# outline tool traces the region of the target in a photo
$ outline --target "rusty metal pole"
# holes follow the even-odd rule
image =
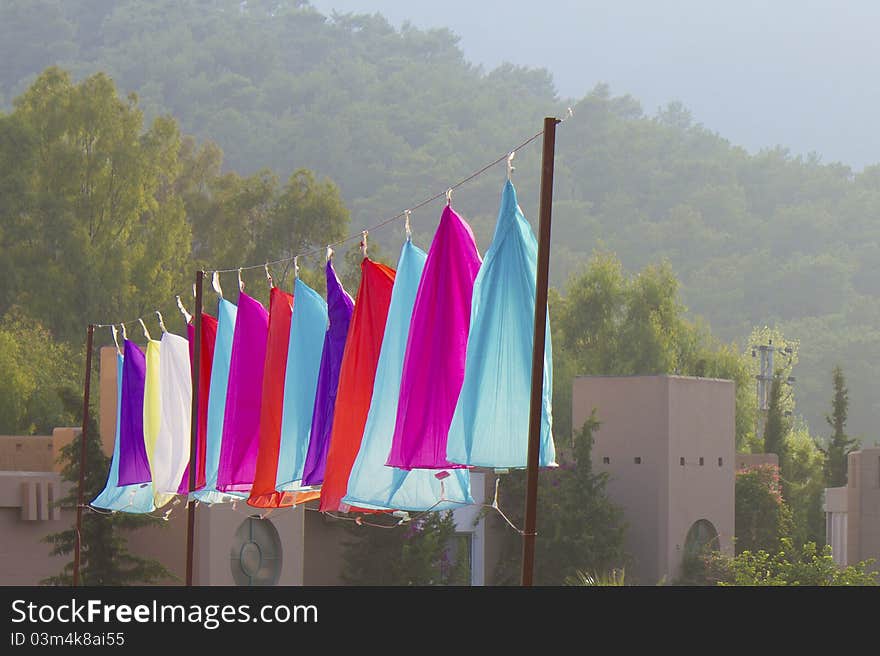
[[[188,489],[187,518],[186,569],[186,586],[191,587],[193,583],[194,540],[195,522],[195,502],[191,496],[195,489],[198,445],[199,421],[199,398],[201,345],[202,297],[204,271],[200,270],[196,272],[195,287],[195,308],[193,316],[194,335],[192,373],[191,436]]]
[[[81,442],[81,447],[76,515],[75,542],[72,586],[78,586],[81,555],[81,543],[82,511],[84,499],[84,477],[86,464],[87,442],[87,433],[89,421],[90,390],[92,359],[94,324],[89,324],[87,330],[86,358],[83,400]]]
[[[546,117],[544,122],[541,186],[540,193],[538,249],[533,351],[532,358],[531,389],[527,467],[527,483],[523,540],[522,586],[533,585],[535,550],[539,451],[541,426],[544,353],[546,330],[550,244],[556,125],[561,121],[554,117]]]

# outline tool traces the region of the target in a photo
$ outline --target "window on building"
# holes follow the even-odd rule
[[[683,466],[685,465],[685,459],[686,458],[682,457],[680,459],[680,465]]]
[[[603,464],[610,464],[610,457],[606,456],[602,459]]]
[[[280,576],[282,563],[282,546],[278,532],[270,520],[255,515],[246,519],[239,527],[234,535],[231,553],[231,569],[233,578],[236,584],[242,586],[271,586],[276,584]]]
[[[634,457],[634,463],[637,464],[641,464],[641,457]]]
[[[448,581],[450,585],[471,585],[472,578],[473,532],[456,532],[448,543],[445,554],[441,561],[441,576],[442,580]]]
[[[724,458],[720,457],[718,459],[718,465],[719,467],[723,466],[723,459]]]
[[[704,465],[704,459],[705,458],[701,457],[699,459],[699,465],[702,466]]]

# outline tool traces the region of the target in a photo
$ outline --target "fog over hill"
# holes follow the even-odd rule
[[[638,98],[649,112],[675,99],[683,102],[700,122],[750,150],[782,145],[797,153],[818,152],[824,161],[840,161],[856,168],[880,161],[880,133],[875,116],[880,105],[880,87],[872,81],[880,78],[880,41],[875,37],[880,20],[880,4],[872,0],[737,0],[670,0],[655,2],[648,0],[558,0],[552,3],[449,0],[441,4],[427,0],[312,0],[312,4],[325,12],[379,12],[397,26],[407,20],[420,27],[448,27],[461,37],[460,46],[469,59],[490,69],[504,62],[549,69],[562,96],[581,97],[598,82],[608,82],[615,94],[629,93]]]

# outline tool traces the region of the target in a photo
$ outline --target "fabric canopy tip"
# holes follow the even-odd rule
[[[185,338],[165,331],[160,341],[158,390],[159,402],[159,426],[155,437],[151,462],[156,507],[163,507],[178,494],[181,478],[190,460],[190,449],[192,406],[192,373],[190,364],[189,343]]]
[[[311,424],[310,437],[303,471],[302,486],[323,484],[327,457],[334,415],[340,371],[350,323],[354,308],[354,302],[341,283],[330,259],[325,266],[327,288],[328,324],[325,334]]]
[[[391,448],[386,461],[386,465],[404,469],[447,469],[464,467],[446,460],[446,444],[449,428],[464,376],[473,284],[482,263],[471,228],[448,204],[444,209],[427,257],[414,302],[401,378],[399,400]]]
[[[121,380],[120,423],[120,454],[118,484],[123,486],[151,482],[152,478],[146,448],[144,433],[144,399],[146,376],[146,356],[138,345],[128,339],[124,339],[123,371]]]
[[[263,507],[280,507],[284,495],[275,490],[279,456],[285,382],[294,296],[273,286],[270,291],[270,302],[267,341],[262,386],[258,443],[254,477],[248,501],[249,505]]]
[[[216,489],[224,423],[232,351],[237,313],[237,306],[220,296],[217,308],[217,331],[215,340],[214,353],[209,385],[205,448],[205,485],[193,493],[193,497],[200,502],[210,505],[235,501],[240,498],[240,494],[233,493],[223,494]]]
[[[121,442],[120,437],[122,429],[121,423],[123,391],[124,356],[117,351],[116,366],[116,426],[113,451],[107,481],[103,490],[89,505],[95,508],[137,514],[145,514],[155,510],[152,487],[151,483],[141,483],[129,485],[119,485],[119,479],[118,475],[121,456]]]
[[[537,266],[537,241],[517,202],[515,189],[509,179],[504,186],[493,240],[474,283],[464,380],[449,430],[445,456],[453,462],[490,468],[525,468],[527,464]],[[552,346],[549,328],[546,334],[544,349],[539,467],[556,467],[552,427]]]
[[[347,336],[340,369],[336,400],[337,406],[346,410],[335,414],[328,447],[325,472],[319,508],[322,512],[336,510],[348,512],[348,504],[341,504],[354,461],[360,448],[373,392],[373,386],[388,314],[396,270],[364,257],[361,263],[361,278]]]
[[[472,502],[469,476],[463,471],[451,473],[443,490],[433,470],[404,470],[385,466],[385,461],[391,447],[400,392],[401,378],[414,304],[427,257],[425,252],[408,240],[403,243],[398,261],[372,392],[372,396],[361,443],[349,476],[346,493],[340,502],[349,506],[372,511],[396,509],[419,511],[430,509],[441,510],[454,508]],[[443,501],[444,494],[449,501]]]
[[[262,386],[267,346],[269,313],[259,302],[241,291],[239,300],[231,354],[226,403],[216,488],[219,492],[249,492],[253,484],[259,438],[262,397]]]
[[[294,295],[295,301],[292,312],[284,384],[282,415],[275,489],[280,492],[292,491],[302,487],[303,470],[309,443],[325,334],[328,322],[328,307],[323,298],[297,277],[294,283]]]
[[[218,319],[206,313],[201,314],[201,343],[199,363],[198,415],[197,420],[198,430],[196,440],[196,458],[195,477],[193,491],[205,488],[206,484],[206,452],[208,412],[210,392],[210,386],[217,333],[219,324]],[[190,464],[188,461],[178,487],[178,494],[188,495],[190,491]],[[194,364],[195,328],[191,320],[187,325],[191,368]]]

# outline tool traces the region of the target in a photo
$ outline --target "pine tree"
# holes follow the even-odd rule
[[[777,371],[774,375],[771,386],[768,413],[764,433],[764,453],[775,453],[779,459],[780,468],[783,464],[786,450],[786,438],[791,429],[791,423],[785,415],[782,402],[783,381],[781,372]]]
[[[824,470],[826,485],[830,487],[846,486],[847,482],[847,455],[859,447],[859,441],[846,435],[845,431],[848,409],[848,392],[844,375],[840,366],[835,366],[833,374],[834,397],[832,401],[832,415],[826,415],[826,420],[833,431],[827,448],[823,450],[825,455]]]
[[[163,523],[161,519],[127,513],[99,514],[84,507],[82,519],[82,538],[80,568],[80,584],[86,586],[148,584],[174,577],[159,561],[139,557],[129,552],[124,531]],[[111,460],[102,452],[97,423],[92,413],[88,427],[86,443],[86,470],[84,478],[84,502],[87,503],[101,492],[105,484]],[[61,449],[59,461],[63,463],[62,478],[72,483],[69,494],[58,502],[61,508],[75,511],[77,503],[81,440],[77,438]],[[46,536],[43,541],[53,545],[51,555],[72,555],[75,548],[75,526],[66,530]],[[73,561],[67,563],[59,574],[46,579],[41,582],[50,585],[72,585]],[[65,392],[65,405],[75,407],[77,403],[75,393]]]
[[[562,585],[580,572],[599,578],[626,565],[627,557],[624,550],[625,524],[622,509],[610,500],[606,488],[609,476],[607,472],[594,473],[592,465],[593,432],[600,426],[595,410],[575,435],[573,449],[566,449],[557,442],[559,467],[540,471],[539,483],[535,567],[535,583],[539,585]],[[508,529],[496,570],[494,583],[500,585],[518,585],[521,577],[522,535]],[[525,471],[519,470],[505,475],[501,483],[500,507],[514,524],[521,527],[524,521]]]
[[[418,513],[408,522],[399,526],[397,519],[379,514],[359,515],[356,522],[345,523],[345,529],[353,539],[344,543],[344,559],[343,580],[350,585],[376,585],[387,586],[410,585],[467,585],[469,581],[468,555],[461,542],[455,540],[455,526],[452,511]]]

